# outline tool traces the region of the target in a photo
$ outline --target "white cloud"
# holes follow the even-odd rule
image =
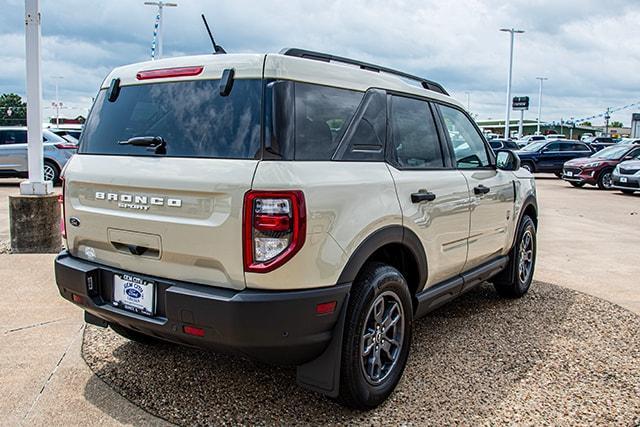
[[[412,1],[391,0],[387,1],[339,0],[321,2],[276,0],[265,2],[238,0],[231,2],[178,0],[179,7],[165,10],[165,53],[169,55],[209,52],[211,48],[200,20],[200,13],[206,13],[218,42],[231,52],[276,51],[285,46],[297,46],[350,56],[395,67],[439,81],[458,99],[465,102],[465,91],[471,91],[471,109],[482,117],[501,118],[504,114],[508,45],[508,35],[497,31],[502,27],[518,27],[527,31],[516,40],[514,75],[514,95],[529,95],[537,106],[537,75],[545,75],[550,79],[545,86],[543,119],[556,119],[591,115],[606,108],[640,101],[640,44],[635,42],[640,39],[640,4],[633,0],[610,0],[605,4],[596,0],[513,0],[507,3],[500,0],[469,0],[446,2],[432,0]],[[52,96],[52,82],[46,75],[62,75],[61,96],[70,105],[78,105],[85,109],[104,76],[113,66],[147,59],[149,55],[155,10],[136,0],[112,0],[98,3],[75,0],[59,0],[55,2],[43,2],[43,61],[45,98]],[[0,91],[13,90],[24,94],[23,0],[7,0],[0,23],[1,62]],[[630,110],[613,115],[614,119],[629,123]]]

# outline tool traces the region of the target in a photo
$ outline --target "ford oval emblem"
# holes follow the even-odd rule
[[[72,226],[76,227],[80,226],[80,221],[79,219],[75,217],[71,217],[69,220],[69,222]]]
[[[137,290],[133,288],[129,288],[125,291],[129,297],[136,299],[140,298],[142,296],[140,292]]]

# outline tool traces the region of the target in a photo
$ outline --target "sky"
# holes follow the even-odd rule
[[[178,7],[164,9],[164,57],[211,53],[211,45],[199,15],[204,12],[217,40],[229,53],[276,52],[285,47],[298,47],[351,57],[406,71],[439,82],[457,99],[466,105],[468,92],[471,110],[480,119],[504,119],[510,36],[499,28],[521,28],[525,33],[517,36],[514,49],[513,96],[530,96],[532,105],[525,118],[537,118],[538,90],[537,76],[549,77],[544,86],[541,117],[543,121],[586,117],[601,113],[608,107],[619,107],[640,101],[640,0],[509,0],[403,1],[393,0],[259,1],[177,0]],[[113,67],[150,59],[152,37],[156,8],[144,5],[142,0],[41,0],[44,117],[52,116],[56,81],[65,116],[86,115],[101,82]],[[0,0],[0,93],[13,92],[25,96],[24,0]],[[612,114],[612,120],[620,120],[628,127],[632,112],[640,112],[639,107]],[[595,126],[604,123],[602,118],[591,120]]]

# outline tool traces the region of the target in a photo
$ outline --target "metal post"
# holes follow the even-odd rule
[[[152,59],[158,59],[162,58],[163,52],[163,28],[162,24],[163,16],[163,7],[178,7],[177,3],[169,3],[161,0],[156,2],[148,1],[144,2],[145,5],[153,5],[158,7],[157,40],[154,40],[156,49],[157,55],[152,55]]]
[[[544,77],[536,77],[537,80],[539,80],[539,93],[538,104],[537,125],[537,129],[536,134],[540,134],[541,111],[542,90],[544,80],[548,80],[548,78]]]
[[[520,113],[520,117],[518,133],[518,137],[520,140],[523,136],[523,126],[524,114],[524,110],[521,110]]]
[[[52,193],[52,182],[45,183],[43,177],[43,148],[42,125],[42,112],[41,108],[42,94],[41,69],[41,19],[39,5],[39,0],[25,0],[26,69],[27,105],[27,132],[28,144],[27,148],[28,158],[28,181],[20,183],[21,195],[44,195]]]
[[[605,113],[605,117],[604,115],[605,121],[605,136],[610,136],[609,134],[609,130],[610,108],[608,107]]]
[[[467,106],[467,111],[470,112],[470,92],[466,91],[468,92],[465,92],[466,96]]]
[[[510,45],[509,68],[507,84],[506,107],[506,113],[504,133],[504,138],[509,138],[511,102],[512,70],[513,72],[513,56],[514,38],[516,33],[520,34],[525,32],[523,30],[507,29],[504,28],[499,30],[505,32],[510,32]]]

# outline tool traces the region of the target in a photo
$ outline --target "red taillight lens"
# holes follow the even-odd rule
[[[59,149],[76,149],[79,147],[75,144],[69,143],[57,143],[59,144],[54,144],[55,147]]]
[[[62,237],[66,240],[66,219],[64,203],[65,191],[65,182],[63,177],[61,177],[62,185],[62,192],[63,193],[58,196],[58,203],[60,204],[61,212],[60,225],[60,229]]]
[[[306,210],[304,196],[301,191],[250,191],[245,194],[243,226],[244,261],[245,271],[263,273],[271,271],[282,265],[297,253],[303,245],[306,237]]]
[[[193,66],[189,67],[184,67],[170,68],[151,70],[137,72],[136,76],[137,80],[178,77],[199,75],[203,70],[203,66]]]
[[[256,214],[254,217],[254,226],[256,230],[264,232],[285,232],[290,230],[290,219],[289,215],[274,215]]]

